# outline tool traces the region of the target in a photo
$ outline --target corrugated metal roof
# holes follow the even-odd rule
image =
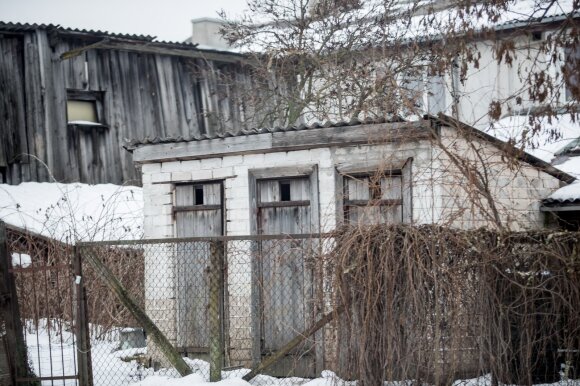
[[[21,32],[32,31],[40,29],[49,30],[54,30],[61,33],[70,33],[89,34],[98,37],[108,37],[132,40],[145,41],[152,41],[156,38],[153,36],[147,35],[127,34],[113,33],[106,31],[81,29],[75,28],[68,28],[53,24],[20,23],[6,22],[0,21],[0,30],[11,32]]]
[[[124,146],[128,150],[132,150],[139,146],[144,145],[167,143],[173,143],[199,141],[223,138],[244,136],[271,133],[309,130],[313,129],[335,127],[355,126],[362,125],[387,123],[406,122],[400,117],[397,116],[392,118],[368,118],[363,120],[356,118],[349,121],[327,121],[323,123],[317,122],[308,125],[304,124],[283,127],[244,129],[234,132],[228,131],[224,133],[217,133],[213,135],[209,135],[205,134],[196,136],[178,136],[158,137],[138,139],[126,140]]]
[[[10,32],[15,33],[28,32],[38,30],[54,31],[60,34],[79,35],[84,35],[96,38],[107,38],[112,40],[123,41],[139,44],[139,43],[159,47],[175,49],[192,50],[207,53],[221,54],[231,56],[244,56],[243,54],[229,50],[224,50],[213,48],[200,48],[197,44],[189,42],[156,41],[156,37],[148,35],[127,34],[113,33],[106,31],[70,28],[66,28],[59,25],[51,24],[37,24],[4,22],[0,21],[0,32]]]

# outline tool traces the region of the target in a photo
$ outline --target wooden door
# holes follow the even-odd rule
[[[208,313],[209,297],[209,274],[224,274],[210,271],[210,243],[203,241],[179,242],[176,246],[176,272],[177,286],[176,290],[177,306],[177,346],[192,357],[205,357],[209,350],[209,317]],[[223,235],[222,182],[209,182],[197,184],[177,185],[175,189],[175,202],[174,211],[177,237],[206,237]]]
[[[302,331],[309,327],[313,320],[313,300],[312,267],[308,266],[303,246],[304,240],[266,240],[261,243],[261,275],[260,286],[261,308],[261,352],[263,356],[277,351]],[[311,186],[309,177],[261,180],[257,182],[258,232],[263,235],[296,234],[310,233],[312,229]],[[313,340],[308,340],[289,355],[268,372],[279,377],[291,374],[307,377],[315,375],[314,352]]]

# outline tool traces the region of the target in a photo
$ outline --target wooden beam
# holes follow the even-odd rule
[[[256,134],[187,142],[175,142],[151,145],[142,145],[133,151],[134,163],[161,162],[209,158],[231,155],[303,150],[323,147],[338,146],[350,146],[360,144],[374,144],[405,141],[414,141],[431,138],[431,130],[425,122],[416,122],[410,123],[397,123],[375,124],[341,127],[333,127],[273,133]]]
[[[344,307],[339,305],[335,310],[324,315],[320,320],[304,331],[300,333],[283,347],[275,353],[267,357],[247,374],[243,378],[244,380],[249,381],[262,372],[280,360],[292,350],[305,340],[323,327],[335,318],[336,316],[344,311]]]
[[[74,49],[63,53],[60,57],[61,60],[67,60],[78,56],[88,50],[97,48],[101,47],[108,42],[109,42],[109,38],[104,39],[92,44]]]
[[[102,263],[100,259],[91,252],[90,248],[84,248],[83,258],[89,263],[96,272],[98,276],[109,288],[129,311],[132,315],[146,332],[148,337],[150,337],[166,358],[181,376],[190,375],[192,371],[177,351],[161,331],[139,306],[110,270]]]

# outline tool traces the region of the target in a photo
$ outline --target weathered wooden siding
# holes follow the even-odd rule
[[[248,76],[241,66],[235,63],[217,63],[211,61],[159,54],[125,51],[114,49],[90,49],[71,59],[59,59],[62,53],[85,46],[92,41],[62,34],[48,34],[46,30],[39,29],[15,34],[0,35],[0,123],[1,133],[0,156],[0,178],[7,183],[15,184],[25,181],[47,181],[53,178],[59,181],[79,181],[89,183],[140,183],[140,175],[135,169],[131,155],[121,147],[125,139],[173,136],[195,136],[243,128],[253,124],[246,118],[243,93],[223,79],[232,77],[239,81],[239,88],[249,87]],[[73,126],[67,125],[66,112],[67,89],[99,92],[102,97],[102,128]],[[23,154],[31,154],[31,160]]]

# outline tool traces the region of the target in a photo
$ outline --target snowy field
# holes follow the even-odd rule
[[[323,371],[320,377],[315,379],[289,378],[277,378],[260,375],[248,382],[241,379],[250,369],[242,369],[222,372],[222,381],[210,383],[208,379],[209,375],[209,364],[201,360],[185,359],[194,373],[181,379],[173,369],[161,369],[156,372],[151,368],[145,368],[134,359],[137,355],[146,353],[146,348],[118,350],[119,342],[114,339],[104,339],[102,340],[93,340],[91,354],[92,358],[94,386],[201,386],[205,385],[238,386],[252,385],[257,386],[356,386],[357,382],[342,380],[329,370]],[[58,376],[75,374],[76,364],[74,337],[67,328],[62,328],[62,334],[55,333],[58,329],[46,329],[46,319],[40,323],[39,334],[29,323],[26,335],[29,357],[33,370],[37,376],[47,376],[51,374]],[[472,379],[455,381],[453,386],[492,386],[490,375]],[[542,385],[543,386],[580,386],[580,380],[574,380]],[[76,380],[54,381],[55,385],[77,385]],[[390,382],[385,386],[407,386],[412,382]],[[44,381],[41,385],[54,385],[50,381]]]

